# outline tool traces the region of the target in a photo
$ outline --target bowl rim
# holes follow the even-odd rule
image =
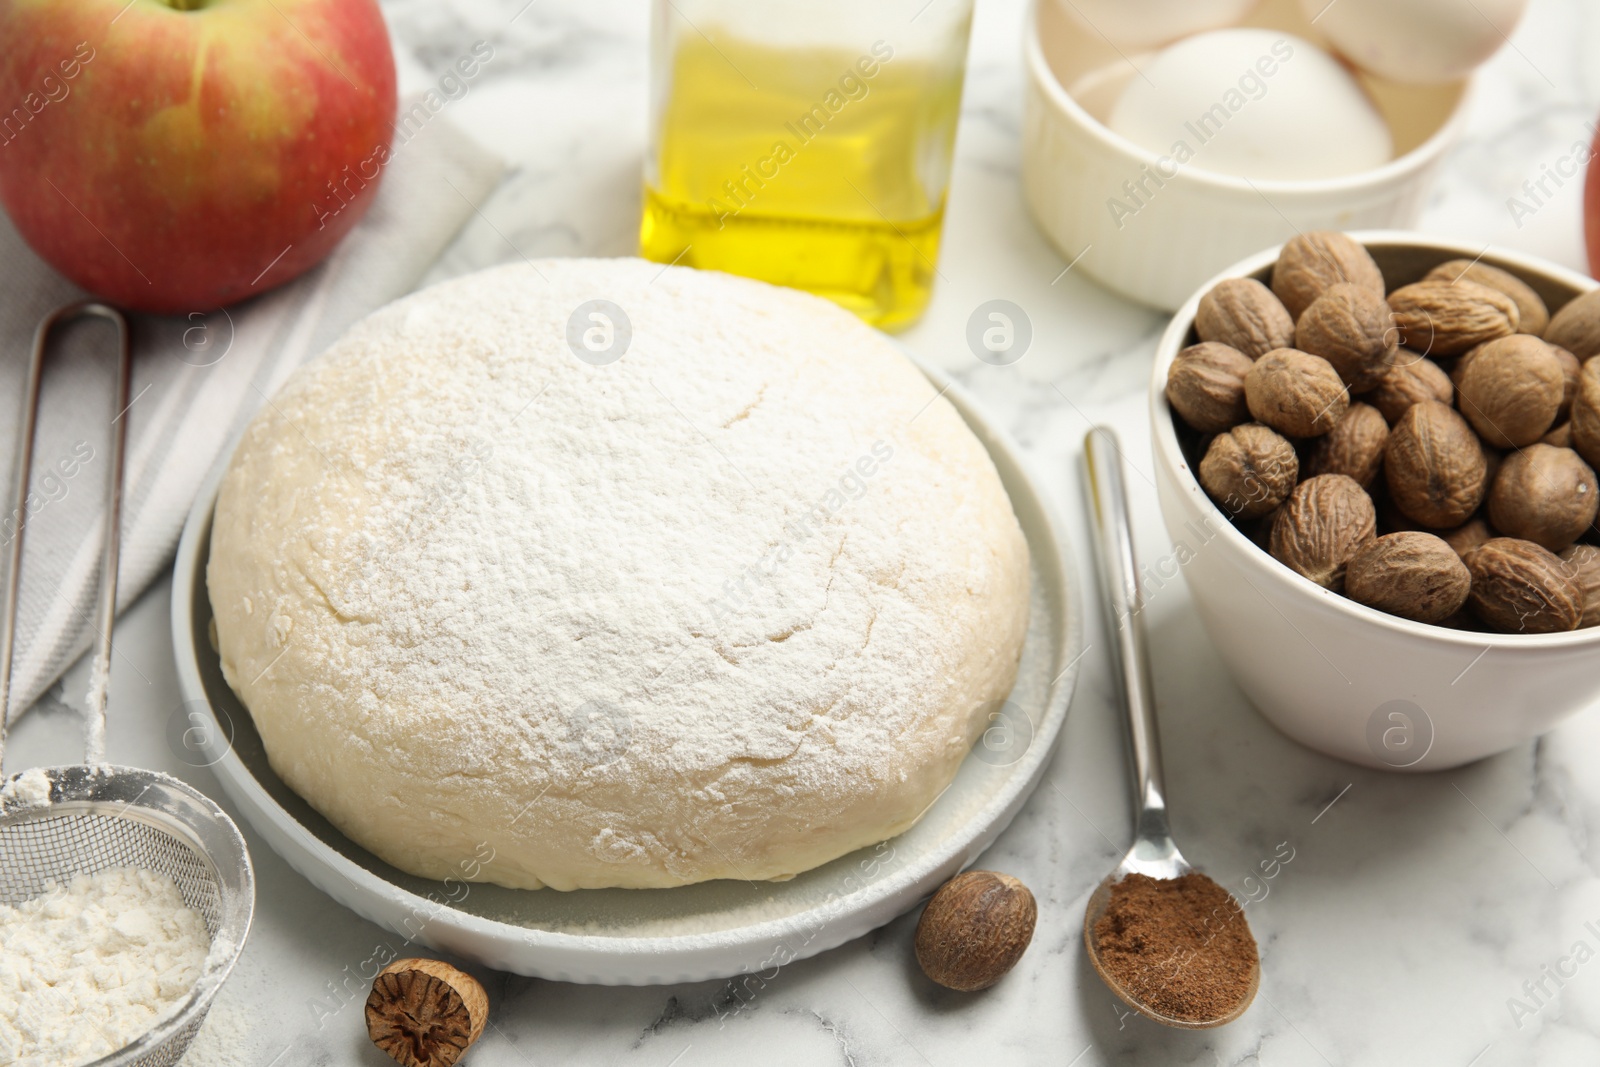
[[[1417,146],[1375,168],[1334,178],[1303,180],[1277,179],[1249,179],[1195,166],[1182,166],[1167,182],[1185,177],[1199,186],[1262,198],[1269,194],[1313,196],[1365,192],[1417,174],[1456,142],[1466,123],[1476,79],[1470,75],[1456,83],[1462,87],[1454,107],[1438,128]],[[1054,109],[1110,149],[1153,168],[1162,157],[1115,132],[1090,114],[1063,86],[1045,56],[1039,32],[1039,9],[1058,0],[1034,0],[1026,18],[1023,47],[1029,82],[1040,89]],[[1316,41],[1305,42],[1321,48]]]
[[[1187,494],[1197,497],[1222,520],[1216,527],[1217,537],[1249,561],[1249,566],[1287,596],[1302,601],[1312,610],[1320,609],[1403,637],[1487,650],[1496,648],[1558,650],[1600,645],[1600,626],[1549,634],[1510,634],[1462,630],[1409,620],[1377,610],[1322,587],[1278,562],[1227,519],[1199,484],[1179,444],[1172,411],[1165,394],[1165,382],[1171,362],[1185,344],[1202,296],[1223,279],[1251,276],[1276,261],[1283,245],[1278,245],[1242,259],[1205,282],[1175,312],[1157,344],[1150,383],[1150,415],[1154,458]],[[1600,282],[1572,270],[1528,254],[1401,230],[1358,230],[1346,234],[1364,246],[1397,246],[1435,250],[1454,257],[1484,260],[1520,276],[1532,275],[1585,292],[1600,288]]]

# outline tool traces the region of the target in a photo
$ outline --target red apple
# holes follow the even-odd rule
[[[1600,278],[1600,166],[1595,161],[1600,155],[1600,122],[1597,122],[1590,149],[1585,178],[1583,201],[1583,214],[1587,257],[1591,275]]]
[[[282,284],[320,262],[359,219],[373,198],[389,148],[396,103],[394,65],[386,29],[375,0],[0,0],[0,201],[31,248],[79,286],[125,307],[156,312],[204,311]]]

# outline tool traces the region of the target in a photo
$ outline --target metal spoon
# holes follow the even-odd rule
[[[1197,1021],[1166,1016],[1119,983],[1103,964],[1094,930],[1110,901],[1112,885],[1134,872],[1159,880],[1175,879],[1194,870],[1181,854],[1170,834],[1164,777],[1142,613],[1142,595],[1139,587],[1123,476],[1120,444],[1113,430],[1104,426],[1092,429],[1085,437],[1085,461],[1094,535],[1100,566],[1103,596],[1116,634],[1116,649],[1128,722],[1135,800],[1135,842],[1117,866],[1090,897],[1085,913],[1084,940],[1092,965],[1110,989],[1131,1006],[1153,1020],[1177,1028],[1202,1029],[1221,1025],[1240,1017],[1254,999],[1259,983],[1259,960],[1253,961],[1248,991],[1234,1010],[1222,1017]]]

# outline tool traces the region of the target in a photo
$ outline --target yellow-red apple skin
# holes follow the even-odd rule
[[[0,202],[33,251],[82,288],[130,309],[174,313],[210,310],[282,284],[322,261],[368,208],[388,158],[396,106],[394,65],[386,28],[375,0],[213,0],[195,11],[176,10],[156,0],[0,0]]]

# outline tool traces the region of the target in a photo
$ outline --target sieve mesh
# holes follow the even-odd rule
[[[15,906],[39,896],[54,884],[64,884],[74,876],[120,867],[142,868],[172,878],[186,904],[203,917],[209,934],[215,937],[221,921],[220,889],[213,867],[186,841],[143,820],[95,813],[54,813],[20,822],[0,822],[0,904]]]

